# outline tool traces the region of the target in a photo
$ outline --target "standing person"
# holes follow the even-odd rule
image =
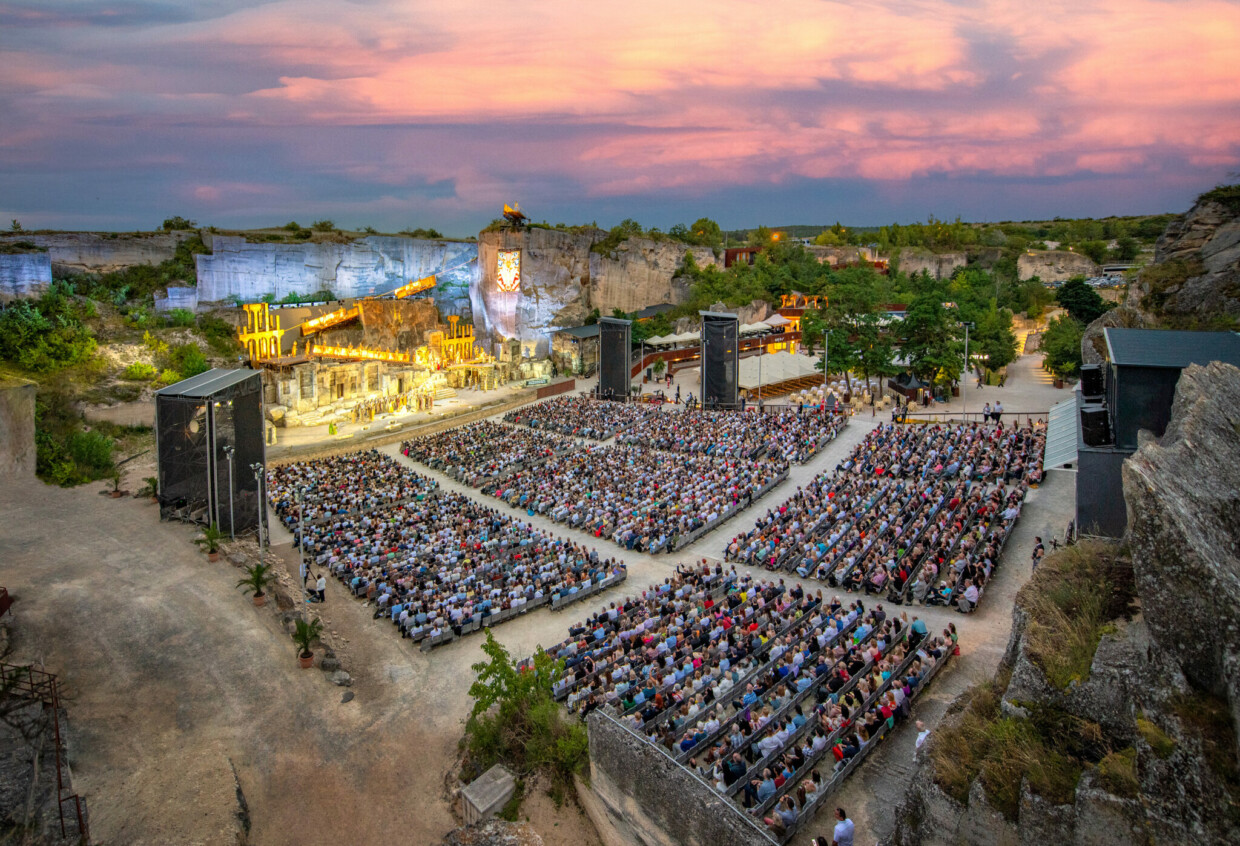
[[[983,413],[983,424],[984,424],[991,419],[991,408],[989,402],[984,404]]]
[[[1003,412],[1003,409],[1001,401],[997,401],[993,413],[993,418],[996,424],[1000,422],[1001,416]]]
[[[983,380],[983,375],[982,371],[978,369],[976,374],[977,382],[976,386],[979,390],[984,387]]]
[[[325,575],[321,572],[318,576],[316,584],[316,594],[320,603],[325,603],[325,598],[326,580]]]
[[[1039,536],[1035,538],[1035,546],[1032,555],[1032,571],[1036,572],[1038,565],[1045,554],[1045,550],[1042,538]]]
[[[855,825],[847,816],[843,808],[837,808],[835,812],[835,817],[837,821],[833,831],[833,838],[832,842],[833,846],[854,846]]]

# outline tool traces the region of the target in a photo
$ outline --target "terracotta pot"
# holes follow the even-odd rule
[[[252,598],[255,607],[261,607],[265,604],[266,598],[266,594],[255,594]]]
[[[109,492],[109,496],[114,499],[119,498],[123,496],[123,492],[118,490],[114,490]]]
[[[301,668],[304,669],[310,669],[313,665],[313,652],[307,657],[299,656],[298,660]]]
[[[157,497],[151,497],[150,499],[151,503],[155,504],[159,504],[159,498]]]
[[[207,561],[213,563],[218,561],[220,554],[217,550],[216,552],[207,552]]]

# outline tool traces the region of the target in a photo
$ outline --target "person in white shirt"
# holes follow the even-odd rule
[[[920,750],[930,735],[930,730],[926,728],[924,723],[920,720],[916,721],[916,726],[918,730],[918,734],[915,743],[915,749]]]
[[[854,846],[854,838],[855,828],[854,824],[847,816],[842,808],[837,808],[835,814],[837,822],[834,828],[833,835],[833,846]]]

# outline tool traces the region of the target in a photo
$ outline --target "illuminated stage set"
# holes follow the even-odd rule
[[[244,305],[245,323],[238,330],[238,340],[245,349],[252,367],[263,372],[263,403],[267,419],[278,428],[372,422],[377,416],[432,411],[439,404],[453,401],[459,391],[487,392],[524,379],[545,382],[551,371],[551,362],[534,358],[532,347],[498,331],[483,339],[476,337],[472,315],[442,314],[435,301],[436,276],[411,281],[383,295],[304,306],[272,306],[264,302]],[[522,249],[502,249],[494,259],[495,288],[503,303],[490,311],[515,313],[522,296]],[[505,207],[505,216],[516,229],[525,219],[519,210]]]
[[[509,380],[509,374],[476,343],[472,324],[453,314],[443,318],[429,294],[435,286],[434,276],[414,281],[385,296],[306,307],[272,309],[267,303],[245,304],[246,322],[237,334],[250,359],[251,366],[263,372],[263,397],[268,417],[276,426],[289,427],[368,421],[383,413],[426,411],[464,389],[491,390]]]

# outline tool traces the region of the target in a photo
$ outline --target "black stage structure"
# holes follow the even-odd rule
[[[600,358],[599,373],[599,397],[624,400],[628,398],[631,385],[632,348],[631,341],[631,320],[616,318],[604,317],[599,319],[600,337],[599,354]]]
[[[217,526],[222,532],[233,534],[259,525],[260,479],[265,471],[261,373],[246,369],[213,369],[155,392],[160,516]]]
[[[704,408],[734,408],[738,405],[739,351],[739,316],[735,314],[704,312],[699,313],[702,319],[701,399]]]

